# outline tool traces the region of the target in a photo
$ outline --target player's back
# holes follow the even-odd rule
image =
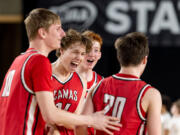
[[[39,112],[36,100],[34,94],[34,93],[31,89],[26,89],[27,87],[25,81],[24,71],[26,66],[27,61],[37,53],[36,51],[31,50],[19,56],[15,59],[7,73],[3,83],[3,85],[0,92],[0,107],[1,105],[0,114],[0,135],[15,135],[30,134],[28,135],[35,134],[42,134],[43,130],[42,129],[45,123],[44,122],[40,113]],[[43,123],[36,122],[40,119],[41,119]],[[41,128],[40,130],[40,126],[42,126]],[[35,55],[38,56],[39,58],[39,55]]]
[[[119,74],[114,75],[103,80],[94,92],[93,95],[93,102],[95,110],[96,111],[98,111],[104,109],[107,116],[108,115],[117,117],[121,119],[120,122],[122,123],[123,127],[118,132],[114,132],[115,135],[140,135],[145,133],[146,118],[146,114],[143,110],[141,104],[141,100],[143,96],[146,91],[150,86],[148,85],[143,81],[134,76],[122,74],[118,73]],[[100,131],[97,131],[97,135],[98,135],[106,134]]]

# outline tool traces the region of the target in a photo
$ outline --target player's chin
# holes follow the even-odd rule
[[[53,46],[53,50],[59,49],[60,47],[60,42],[59,44],[56,44]]]
[[[73,72],[77,71],[77,67],[71,67],[69,71],[70,72],[72,73]]]

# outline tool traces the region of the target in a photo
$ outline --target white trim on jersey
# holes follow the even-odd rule
[[[145,121],[146,119],[142,114],[140,107],[141,106],[140,101],[141,101],[142,95],[148,86],[151,86],[148,84],[146,84],[142,89],[140,92],[140,93],[137,100],[137,110],[140,118]]]
[[[30,106],[29,113],[28,111],[28,116],[29,116],[27,120],[27,135],[32,135],[33,134],[33,130],[32,130],[35,119],[34,120],[35,116],[35,112],[37,104],[37,102],[35,96],[33,96],[32,99]]]
[[[53,73],[52,75],[56,80],[62,84],[64,84],[70,80],[72,78],[73,74],[73,73],[70,74],[68,78],[64,81],[62,81]]]
[[[97,90],[99,86],[103,80],[103,78],[97,85],[92,93],[92,99]]]
[[[90,91],[93,87],[94,89],[94,87],[97,83],[97,73],[96,72],[92,72],[95,73],[95,79],[92,86],[88,89],[86,90]],[[93,76],[94,76],[94,75],[93,74]],[[93,79],[93,78],[92,77],[92,79]]]
[[[131,81],[142,80],[138,78],[132,78],[120,77],[116,75],[112,75],[114,78],[124,80]]]
[[[21,74],[21,78],[23,85],[28,92],[32,94],[35,94],[34,91],[29,88],[26,83],[25,80],[24,74],[26,65],[28,61],[31,57],[32,56],[40,53],[34,53],[29,56],[28,57],[25,61],[22,68]]]
[[[83,80],[80,75],[76,72],[73,72],[77,74],[81,82],[83,89],[84,91],[84,87],[85,87],[83,83]]]
[[[33,51],[38,52],[37,50],[33,49],[27,51],[25,52],[20,53],[23,54],[28,53]]]
[[[145,127],[145,122],[144,122],[140,125],[139,134],[137,135],[143,135]]]

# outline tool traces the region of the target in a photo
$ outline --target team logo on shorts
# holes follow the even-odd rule
[[[89,1],[72,1],[68,2],[63,4],[64,5],[56,6],[51,6],[49,9],[60,16],[61,17],[61,21],[64,29],[66,30],[70,28],[73,28],[77,30],[84,30],[89,28],[93,23],[96,19],[98,13],[97,9],[95,5]]]

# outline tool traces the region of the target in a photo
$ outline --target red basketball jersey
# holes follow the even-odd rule
[[[36,51],[32,49],[28,49],[27,51],[16,58],[12,64],[5,77],[0,93],[0,107],[1,105],[0,114],[0,135],[43,135],[43,131],[45,124],[44,120],[43,120],[38,106],[36,101],[35,92],[40,91],[52,91],[51,81],[51,77],[52,73],[50,61],[44,56],[40,54]],[[38,66],[41,64],[42,66]]]
[[[116,131],[115,130],[114,135],[141,135],[145,134],[146,118],[146,114],[143,110],[141,104],[141,100],[145,93],[151,86],[147,84],[143,81],[136,77],[131,75],[121,74],[119,73],[105,79],[101,82],[99,84],[95,90],[92,94],[93,98],[93,102],[95,111],[99,111],[103,109],[105,110],[105,114],[110,116],[114,116],[120,118],[120,124],[121,122],[123,126],[120,131]],[[105,135],[105,133],[101,131],[97,131],[95,135]]]
[[[53,77],[53,81],[54,93],[54,97],[55,103],[57,107],[62,109],[74,113],[78,105],[81,98],[82,98],[83,88],[83,84],[81,79],[77,73],[75,72],[74,71],[65,82],[60,81],[54,74]],[[66,128],[62,127],[58,127],[61,135],[71,135],[69,134],[73,135],[73,131],[71,130],[67,130]]]
[[[93,71],[93,77],[91,81],[87,82],[87,87],[86,96],[84,97],[87,97],[87,95],[90,89],[91,90],[94,86],[95,88],[96,84],[97,84],[104,78],[102,76]],[[88,135],[94,135],[94,128],[88,128]]]
[[[95,86],[98,82],[102,80],[104,78],[102,76],[93,71],[93,77],[91,81],[87,82],[87,89],[90,89]]]

